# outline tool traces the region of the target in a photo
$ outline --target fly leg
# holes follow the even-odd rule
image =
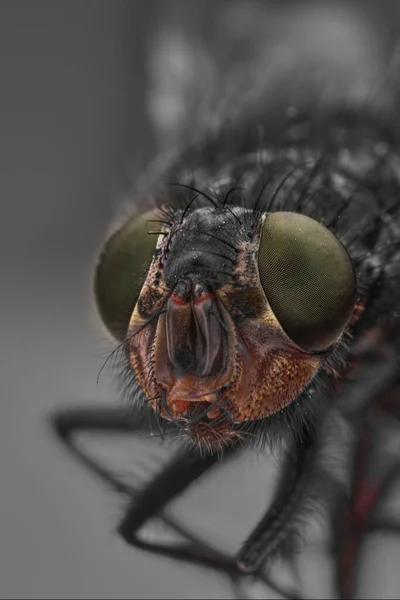
[[[295,544],[296,538],[295,518],[301,508],[305,496],[309,489],[310,482],[314,479],[314,464],[316,453],[316,439],[314,431],[310,430],[291,444],[288,449],[281,470],[281,476],[274,499],[266,512],[244,543],[236,558],[238,568],[245,573],[260,574],[264,569],[268,574],[269,568],[274,560],[279,557],[290,557],[291,551]],[[300,598],[299,591],[291,590],[289,594],[290,598]],[[326,484],[331,483],[327,477]]]
[[[390,370],[390,362],[386,361],[384,366],[376,364],[374,376],[375,387],[372,394],[365,393],[365,402],[360,409],[349,415],[358,431],[351,474],[351,497],[338,508],[334,524],[336,538],[333,550],[337,565],[337,586],[340,598],[350,598],[355,596],[360,579],[360,569],[365,543],[371,534],[379,532],[395,535],[400,535],[400,520],[388,517],[382,513],[382,506],[400,480],[400,459],[396,443],[392,449],[390,440],[396,440],[398,435],[398,425],[400,410],[400,377],[394,369]]]
[[[179,495],[198,477],[215,464],[216,456],[207,456],[202,458],[186,453],[181,453],[141,494],[139,500],[136,500],[128,510],[118,529],[121,536],[131,545],[179,560],[210,567],[229,575],[234,585],[234,589],[238,598],[245,597],[241,584],[245,574],[238,567],[237,562],[233,557],[217,552],[208,545],[195,538],[186,529],[174,522],[172,528],[187,539],[188,543],[172,546],[151,543],[142,540],[138,535],[139,530],[146,521],[156,514],[174,497]],[[298,594],[285,590],[263,573],[258,573],[255,577],[271,588],[283,598],[298,598]],[[235,447],[224,452],[224,459],[228,458],[236,451]],[[163,514],[164,523],[171,525],[169,518]]]
[[[90,408],[60,412],[52,416],[52,426],[57,435],[78,460],[119,493],[126,495],[131,502],[118,528],[118,533],[128,544],[150,552],[163,555],[175,559],[207,566],[226,573],[233,577],[240,575],[232,558],[219,553],[197,539],[184,527],[162,511],[168,503],[179,496],[198,478],[218,462],[217,455],[201,456],[188,450],[180,452],[162,472],[141,491],[136,489],[118,478],[113,472],[80,448],[75,438],[76,434],[84,431],[91,432],[96,431],[136,435],[148,429],[144,420],[133,418],[132,411],[113,409],[96,409]],[[164,523],[186,540],[182,543],[171,545],[149,542],[139,536],[143,527],[152,518],[161,518]],[[225,457],[233,455],[234,449],[225,451]]]
[[[213,569],[230,577],[238,598],[243,596],[240,585],[245,576],[238,568],[234,558],[217,551],[204,542],[198,539],[185,527],[167,514],[164,510],[168,503],[179,496],[198,478],[204,474],[218,462],[218,457],[214,455],[201,456],[188,450],[181,450],[165,468],[142,490],[138,490],[121,480],[109,469],[81,449],[75,439],[75,434],[85,431],[98,431],[131,435],[137,435],[148,429],[144,422],[132,417],[132,412],[114,409],[90,409],[68,410],[52,416],[52,426],[58,436],[77,459],[116,491],[127,496],[130,502],[126,512],[117,529],[120,536],[130,545],[155,554]],[[174,544],[151,542],[143,538],[142,529],[153,518],[158,518],[182,538],[182,542]],[[297,598],[294,594],[290,595],[261,574],[256,576],[281,596],[285,598]],[[224,451],[224,459],[230,458],[238,452],[238,446]]]
[[[132,413],[127,411],[109,408],[90,408],[86,409],[72,409],[55,413],[51,417],[51,425],[55,433],[77,460],[92,471],[116,491],[130,496],[136,492],[126,484],[118,479],[112,471],[106,468],[98,461],[80,448],[75,439],[75,435],[81,431],[129,434],[136,434],[144,430],[143,421],[132,419]]]
[[[165,514],[161,514],[163,521],[188,541],[173,545],[159,544],[145,540],[140,534],[143,527],[149,520],[160,515],[165,506],[172,500],[178,497],[198,478],[215,465],[218,459],[215,455],[200,456],[190,452],[181,450],[174,458],[170,464],[160,473],[134,498],[118,528],[118,532],[127,543],[138,548],[179,560],[215,567],[233,575],[236,569],[233,560],[213,550],[207,545],[196,539],[188,530]]]

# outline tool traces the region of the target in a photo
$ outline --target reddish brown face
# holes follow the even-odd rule
[[[230,436],[230,426],[235,423],[268,417],[281,409],[297,397],[321,364],[322,358],[308,354],[297,347],[290,341],[277,322],[265,299],[260,298],[259,313],[244,323],[236,323],[226,308],[233,293],[228,287],[216,295],[208,293],[201,284],[187,278],[179,292],[174,292],[167,301],[166,312],[160,316],[157,323],[143,327],[144,322],[135,310],[130,329],[132,336],[129,345],[130,361],[139,383],[155,410],[159,410],[165,419],[185,420],[191,433],[191,422],[204,413],[202,420],[193,423],[193,434],[203,423],[212,425],[224,436]],[[255,299],[257,292],[256,288],[250,291]]]
[[[326,352],[305,351],[288,336],[270,306],[260,280],[259,254],[260,238],[265,233],[259,227],[252,240],[239,242],[229,280],[216,287],[207,281],[206,274],[198,273],[190,263],[190,253],[181,278],[177,276],[175,287],[171,289],[158,260],[153,263],[130,322],[128,335],[130,363],[139,384],[154,408],[166,419],[184,423],[189,437],[207,436],[211,439],[217,435],[228,438],[236,435],[232,429],[234,424],[265,418],[279,411],[295,399],[302,391],[326,358]],[[165,258],[169,241],[166,237],[159,248],[159,255]],[[324,344],[332,331],[325,332],[313,341],[318,347],[322,336]],[[157,320],[146,325],[151,314],[157,311],[162,311]],[[303,338],[311,340],[312,335],[303,334]],[[287,294],[294,292],[289,284]],[[274,258],[269,262],[274,269]]]
[[[151,406],[165,419],[178,425],[186,436],[202,446],[220,447],[240,437],[240,424],[267,418],[281,410],[299,396],[324,363],[346,327],[355,305],[355,280],[349,257],[337,239],[319,223],[301,215],[290,213],[275,213],[259,216],[256,222],[245,222],[245,209],[237,209],[237,219],[243,226],[234,228],[225,211],[204,208],[193,212],[187,219],[165,228],[165,234],[159,237],[156,249],[131,317],[125,339],[130,365],[137,381]]]

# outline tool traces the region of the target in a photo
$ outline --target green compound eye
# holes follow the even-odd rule
[[[101,317],[106,327],[115,338],[122,340],[125,335],[135,306],[139,297],[146,273],[152,261],[159,236],[148,233],[149,227],[147,221],[156,218],[154,212],[150,211],[138,216],[132,217],[106,241],[98,261],[95,272],[94,290],[98,309]]]
[[[340,337],[346,326],[354,308],[356,297],[356,278],[351,260],[345,248],[328,229],[313,219],[300,214],[288,212],[267,213],[262,225],[258,259],[260,281],[271,308],[287,335],[300,347],[311,352],[325,351]]]

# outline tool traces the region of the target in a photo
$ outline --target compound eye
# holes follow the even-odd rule
[[[132,217],[106,241],[99,258],[95,272],[94,288],[96,301],[99,312],[105,326],[114,337],[120,340],[124,339],[135,306],[139,297],[144,280],[153,258],[157,243],[158,235],[150,234],[148,220],[157,218],[154,212],[150,211],[140,215],[136,215]]]
[[[261,284],[271,308],[282,327],[291,340],[306,351],[315,352],[326,350],[335,343],[343,332],[353,311],[356,299],[356,278],[351,260],[345,248],[335,236],[325,227],[313,219],[301,214],[286,212],[266,213],[261,229],[261,236],[258,257],[258,265]]]

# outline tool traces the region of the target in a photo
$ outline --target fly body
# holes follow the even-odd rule
[[[342,598],[356,597],[362,549],[371,531],[399,532],[399,521],[382,517],[381,508],[399,479],[400,459],[384,442],[397,430],[399,417],[400,189],[400,133],[396,104],[359,103],[315,94],[317,85],[294,95],[292,86],[268,80],[249,101],[221,105],[211,121],[185,137],[183,145],[153,170],[146,186],[135,195],[131,211],[106,239],[94,269],[94,293],[100,318],[116,345],[109,358],[117,366],[118,380],[128,400],[126,409],[73,410],[57,413],[52,420],[58,434],[83,463],[132,501],[117,531],[128,544],[175,559],[212,568],[230,577],[237,586],[249,572],[283,597],[302,597],[302,591],[277,582],[270,569],[280,558],[292,565],[307,516],[323,504],[330,531],[328,552],[334,565],[335,594]],[[282,474],[273,500],[234,558],[223,554],[193,536],[164,513],[164,507],[206,471],[246,446],[257,448],[283,442]],[[146,433],[175,444],[179,454],[144,490],[133,489],[80,450],[73,435],[80,430],[103,430],[135,435]],[[143,540],[138,531],[156,515],[187,539],[187,543],[166,545]],[[329,438],[327,431],[339,422],[346,435]],[[334,459],[340,450],[347,453],[338,470]]]
[[[301,420],[316,387],[324,387],[325,401],[336,394],[334,380],[350,369],[353,341],[369,335],[378,314],[393,322],[398,266],[397,205],[392,196],[399,177],[394,130],[377,123],[368,115],[335,112],[314,116],[288,107],[281,113],[279,127],[269,116],[214,133],[212,144],[207,138],[197,147],[186,150],[190,167],[179,162],[160,178],[172,179],[173,186],[159,183],[149,193],[150,212],[134,213],[107,241],[97,266],[95,282],[97,302],[105,324],[122,343],[121,353],[130,382],[129,392],[133,405],[154,410],[164,430],[182,429],[183,439],[192,441],[203,451],[219,451],[257,431],[270,430],[274,420]],[[222,165],[216,151],[218,134],[230,150]],[[389,194],[374,194],[368,179],[380,190],[390,188]],[[381,302],[394,304],[382,314]],[[371,263],[375,274],[371,281]]]

